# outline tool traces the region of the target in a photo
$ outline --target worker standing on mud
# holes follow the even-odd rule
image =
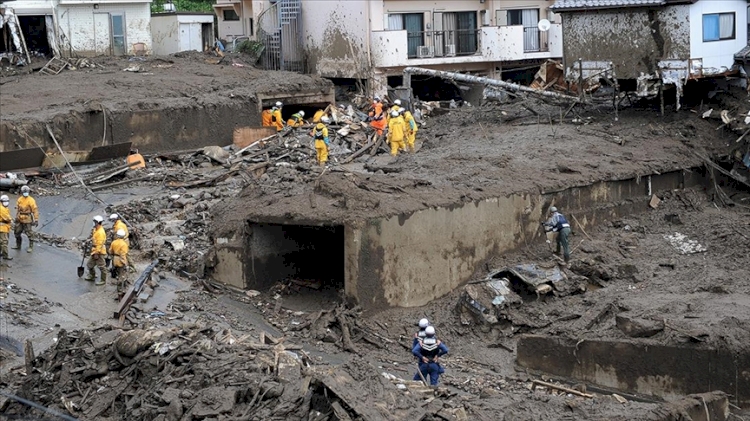
[[[261,116],[262,126],[266,127],[270,127],[274,126],[272,118],[272,115],[275,110],[275,106],[270,109],[266,109],[262,111]]]
[[[12,260],[8,253],[9,234],[11,229],[12,221],[9,205],[10,201],[8,195],[2,195],[0,198],[0,258],[3,260]]]
[[[25,233],[29,240],[29,246],[26,251],[30,253],[33,251],[34,239],[33,227],[37,227],[39,222],[39,212],[35,201],[30,195],[30,188],[27,186],[22,186],[21,189],[22,196],[18,198],[17,202],[16,217],[16,224],[14,232],[16,241],[15,249],[21,249],[22,241],[22,234]]]
[[[112,257],[112,264],[114,269],[113,276],[117,284],[117,288],[118,294],[124,291],[125,282],[127,281],[127,269],[129,262],[128,255],[129,251],[129,247],[125,239],[127,234],[123,229],[118,229],[115,234],[116,238],[112,242],[109,248],[109,253]]]
[[[444,369],[440,365],[439,358],[449,352],[448,347],[438,339],[435,334],[435,328],[429,325],[425,330],[425,338],[420,340],[412,350],[413,355],[419,359],[419,371],[422,373],[417,373],[415,379],[420,379],[429,375],[431,386],[437,386],[439,381],[439,376],[444,373]]]
[[[387,113],[387,120],[388,124],[390,121],[390,117],[394,111],[401,113],[402,108],[401,105],[401,101],[400,99],[396,99],[393,104],[389,109]]]
[[[112,233],[111,237],[113,242],[118,238],[117,234],[119,231],[123,231],[125,235],[124,234],[123,240],[128,245],[128,251],[130,246],[129,235],[129,230],[126,224],[122,220],[119,214],[114,213],[109,216],[110,223],[111,221],[113,225],[112,228]],[[135,267],[128,255],[127,257],[128,267],[132,272],[136,271]]]
[[[376,130],[378,136],[382,136],[383,132],[386,127],[387,122],[384,114],[383,105],[379,97],[376,96],[371,107],[369,112],[370,122],[370,126]]]
[[[557,233],[556,238],[556,250],[555,254],[559,255],[562,247],[565,264],[568,264],[570,259],[569,237],[571,232],[570,225],[565,216],[558,212],[558,210],[554,205],[549,208],[550,217],[547,221],[542,223],[544,225],[546,233],[550,231]]]
[[[313,129],[310,135],[314,138],[317,161],[321,167],[325,166],[328,160],[328,146],[329,144],[328,129],[326,125],[330,123],[328,116],[323,116],[320,121]]]
[[[275,102],[275,106],[272,110],[272,123],[276,128],[278,132],[284,129],[284,125],[283,118],[281,113],[283,106],[283,102]]]
[[[418,129],[416,122],[411,112],[405,108],[401,108],[400,112],[403,116],[406,126],[406,148],[409,152],[414,153],[415,151],[415,139],[416,133]]]
[[[287,125],[295,128],[300,127],[305,123],[304,118],[305,114],[304,111],[300,111],[297,113],[293,114],[287,122]]]
[[[404,120],[397,111],[391,111],[391,118],[389,122],[388,129],[387,139],[390,144],[392,156],[397,156],[400,149],[405,149],[405,145],[404,141],[405,139],[406,125]]]
[[[85,279],[87,281],[94,281],[96,277],[95,267],[98,267],[100,271],[100,279],[94,284],[99,285],[104,285],[107,279],[106,272],[106,268],[107,266],[105,260],[107,253],[105,245],[106,241],[106,233],[102,224],[104,220],[102,216],[96,215],[93,219],[94,227],[92,231],[92,235],[90,240],[88,240],[91,244],[91,254],[87,263],[88,275]]]

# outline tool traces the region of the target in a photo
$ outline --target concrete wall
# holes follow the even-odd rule
[[[657,69],[657,63],[663,59],[674,59],[687,60],[690,56],[690,7],[686,5],[649,9],[635,8],[563,13],[563,51],[564,63],[569,73],[579,58],[588,61],[612,61],[619,78],[634,79],[642,74],[654,74]]]
[[[257,29],[257,14],[252,3],[259,3],[260,7],[256,10],[259,12],[263,10],[262,3],[268,4],[268,2],[253,2],[248,0],[244,0],[237,3],[231,3],[218,0],[214,7],[218,22],[218,37],[231,43],[235,38],[244,37],[254,40]],[[232,9],[236,12],[240,19],[235,21],[229,20],[224,20],[223,13],[223,9]],[[250,23],[252,18],[252,28]]]
[[[689,7],[690,30],[690,58],[701,58],[703,62],[703,74],[708,75],[727,71],[734,63],[733,55],[747,45],[747,10],[748,4],[746,0],[701,0]],[[709,42],[703,42],[702,21],[703,14],[724,12],[735,12],[735,39]]]
[[[562,208],[566,215],[575,214],[583,225],[597,224],[624,214],[646,210],[649,190],[648,176],[640,180],[606,181],[540,195],[520,194],[457,205],[451,208],[432,208],[405,215],[369,221],[360,227],[348,227],[346,233],[346,291],[367,308],[420,306],[448,293],[471,278],[488,258],[523,247],[539,233],[539,222],[542,218],[542,212],[552,203]],[[656,192],[699,184],[703,182],[698,174],[680,172],[652,176],[651,191]],[[627,203],[619,208],[613,204]]]
[[[650,341],[591,340],[581,341],[556,337],[528,335],[522,336],[517,345],[517,361],[520,366],[550,374],[628,392],[673,399],[689,394],[720,390],[731,395],[730,402],[742,407],[750,407],[750,353],[738,353],[734,350],[703,348],[696,346],[669,346]]]
[[[179,51],[179,23],[176,15],[161,15],[163,16],[153,15],[151,22],[151,26],[153,49],[153,54],[160,55],[167,55]]]
[[[210,145],[228,145],[232,143],[234,128],[250,125],[260,126],[260,111],[255,102],[238,102],[224,105],[206,105],[199,107],[190,107],[122,112],[106,112],[110,123],[107,130],[107,144],[111,144],[130,141],[143,152],[151,152],[193,148]],[[52,119],[51,125],[64,150],[88,150],[101,144],[103,129],[103,118],[100,111],[84,113],[73,112],[56,116]],[[1,120],[0,125],[0,151],[28,148],[37,146],[29,141],[29,137],[54,149],[54,145],[45,128],[45,121],[33,120]],[[19,133],[28,133],[28,137]]]
[[[61,3],[57,9],[59,25],[65,36],[69,39],[72,52],[79,56],[86,56],[107,55],[111,53],[101,47],[110,43],[108,26],[102,29],[105,26],[95,25],[94,14],[119,13],[124,14],[126,30],[125,39],[125,46],[128,54],[134,54],[133,43],[144,43],[148,52],[152,51],[150,2],[119,3],[86,1],[85,3],[65,4]],[[63,54],[70,54],[71,51],[63,49]],[[94,10],[94,2],[99,6]]]

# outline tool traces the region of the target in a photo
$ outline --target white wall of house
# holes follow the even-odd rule
[[[690,6],[690,59],[702,59],[703,71],[704,75],[723,72],[731,68],[734,62],[733,55],[747,45],[747,10],[748,4],[746,0],[701,0]],[[726,13],[734,11],[735,21],[734,39],[703,42],[703,14]]]
[[[256,39],[255,35],[257,31],[257,14],[253,13],[255,9],[252,1],[247,0],[239,1],[218,1],[214,6],[214,10],[217,16],[218,25],[217,29],[219,38],[226,40],[227,42],[231,42],[238,38]],[[239,18],[238,20],[226,20],[224,17],[224,10],[233,10]],[[257,2],[261,4],[265,2]]]
[[[105,2],[101,3],[87,2],[72,4],[60,4],[57,9],[59,25],[69,41],[74,54],[85,56],[107,55],[111,54],[111,38],[109,22],[110,14],[123,14],[125,23],[125,46],[126,54],[134,54],[133,44],[144,43],[147,52],[152,50],[152,43],[150,23],[151,17],[150,2],[130,3],[119,3]],[[63,54],[70,53],[63,49]],[[95,10],[94,3],[98,6]]]
[[[203,25],[213,25],[213,15],[183,14],[158,14],[152,16],[151,25],[153,49],[153,53],[159,55],[167,55],[182,51],[203,51]]]

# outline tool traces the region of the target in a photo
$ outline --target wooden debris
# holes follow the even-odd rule
[[[593,395],[581,392],[577,390],[562,386],[546,382],[539,380],[533,380],[533,383],[540,386],[558,390],[571,394],[588,398],[592,398],[595,396]]]

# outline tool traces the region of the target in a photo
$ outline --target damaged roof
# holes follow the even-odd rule
[[[749,58],[750,60],[750,45],[746,46],[736,53],[734,55],[735,60],[744,61],[748,61]]]
[[[698,0],[558,0],[549,8],[555,12],[564,11],[574,11],[595,9],[614,8],[647,7],[648,6],[664,6],[672,4],[685,3],[693,3]]]

